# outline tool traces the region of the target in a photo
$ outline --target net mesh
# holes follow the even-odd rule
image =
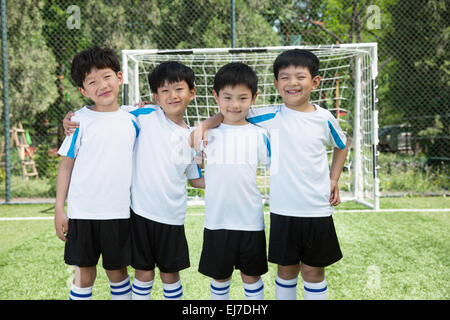
[[[374,119],[375,95],[375,85],[373,71],[373,58],[370,49],[352,48],[338,48],[302,47],[315,53],[320,60],[320,75],[322,79],[320,86],[311,93],[311,102],[329,110],[337,118],[342,129],[352,141],[339,185],[343,200],[357,200],[371,207],[376,205],[376,156],[374,149],[376,123]],[[258,95],[253,108],[282,104],[282,101],[273,84],[273,62],[279,53],[288,48],[282,48],[229,50],[221,49],[196,49],[183,52],[148,50],[127,50],[123,52],[124,66],[127,70],[128,86],[124,100],[129,104],[134,104],[140,101],[152,101],[152,94],[147,79],[148,74],[161,62],[174,60],[191,67],[195,72],[196,98],[186,110],[185,119],[189,126],[195,126],[198,122],[216,114],[219,110],[212,94],[214,76],[221,66],[227,63],[239,61],[247,64],[253,68],[258,76]],[[263,198],[269,199],[269,170],[261,166],[258,170],[258,184]],[[201,197],[202,193],[188,187],[190,197]],[[329,148],[329,158],[331,163],[332,148]]]

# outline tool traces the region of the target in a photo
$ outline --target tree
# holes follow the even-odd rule
[[[448,44],[450,32],[449,21],[448,3],[443,0],[413,1],[399,0],[397,4],[391,7],[394,35],[387,38],[388,49],[393,56],[393,70],[389,84],[389,93],[388,98],[395,109],[404,114],[407,122],[411,125],[413,137],[416,137],[418,142],[427,156],[430,164],[439,163],[443,160],[450,161],[449,129],[450,125],[448,110],[450,95],[448,88],[450,81],[450,57]]]
[[[12,117],[12,123],[27,121],[31,122],[36,114],[47,109],[57,96],[57,89],[53,84],[54,78],[51,66],[56,65],[55,59],[51,51],[48,47],[42,33],[44,23],[39,9],[43,6],[43,1],[25,0],[21,1],[7,1],[7,18],[8,52],[10,100]],[[3,110],[3,98],[0,103],[0,110]],[[3,84],[0,84],[1,90],[3,94]]]

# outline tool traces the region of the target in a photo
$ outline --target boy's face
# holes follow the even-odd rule
[[[278,80],[274,79],[274,84],[287,107],[296,108],[308,103],[310,99],[311,91],[317,88],[320,83],[321,77],[319,76],[312,77],[308,67],[290,65],[288,67],[280,69],[278,76]]]
[[[227,86],[222,89],[218,93],[213,90],[213,95],[216,101],[219,106],[220,112],[224,115],[224,124],[240,125],[247,124],[246,117],[251,106],[255,102],[257,95],[252,96],[252,92],[247,86],[243,85],[237,85],[233,87]]]
[[[84,96],[89,98],[94,101],[97,107],[117,107],[117,101],[120,87],[122,83],[123,79],[122,73],[120,71],[116,73],[111,68],[99,69],[93,67],[83,82],[83,88],[79,88],[79,90]]]
[[[195,98],[196,91],[195,87],[191,90],[185,80],[177,82],[169,83],[166,81],[163,86],[162,86],[157,89],[157,93],[154,93],[153,95],[155,102],[161,106],[166,115],[170,115],[179,117],[183,117],[186,109],[191,101]]]

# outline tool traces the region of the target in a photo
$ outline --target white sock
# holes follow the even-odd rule
[[[111,296],[111,300],[131,300],[131,288],[129,276],[126,276],[128,277],[124,280],[120,282],[116,283],[109,282],[110,284]]]
[[[133,279],[132,288],[132,300],[150,300],[151,298],[152,287],[153,285],[153,280],[146,282],[141,281],[135,278]]]
[[[92,300],[92,292],[93,286],[88,287],[84,288],[81,288],[73,284],[72,283],[71,290],[69,295],[69,299],[72,300]]]
[[[210,288],[211,292],[211,299],[214,300],[229,300],[230,296],[230,287],[231,279],[227,281],[223,282],[220,282],[213,279],[211,279],[211,284]]]
[[[297,278],[290,279],[288,280],[281,279],[277,274],[275,283],[276,291],[276,299],[279,300],[296,300],[297,292],[296,288],[297,284]]]
[[[181,279],[175,283],[171,284],[163,283],[163,294],[165,299],[168,300],[180,300],[182,299],[183,291],[181,283]]]
[[[327,285],[325,277],[322,282],[316,283],[307,282],[303,279],[304,291],[304,296],[305,300],[327,300]]]
[[[262,279],[260,278],[256,283],[250,284],[243,282],[246,300],[263,300],[264,298],[264,287]]]

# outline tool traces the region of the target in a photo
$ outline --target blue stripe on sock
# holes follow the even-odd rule
[[[253,289],[248,289],[244,288],[245,292],[248,293],[255,293],[260,291],[263,290],[264,286],[265,285],[260,285],[262,286],[256,289],[251,290]]]
[[[128,282],[122,285],[115,286],[110,284],[110,288],[113,289],[118,289],[126,287],[130,285],[130,283]]]
[[[164,294],[165,299],[166,298],[168,298],[172,299],[177,298],[182,296],[183,292],[180,292],[180,293],[174,296],[168,296]]]
[[[114,295],[123,295],[128,293],[132,290],[131,287],[131,285],[127,290],[119,292],[115,292],[111,291],[111,294]]]
[[[137,292],[134,290],[132,290],[133,293],[139,295],[144,296],[145,295],[149,295],[150,293],[150,289],[147,293],[143,293]]]
[[[172,293],[182,289],[182,285],[181,285],[177,288],[172,290],[164,289],[163,288],[164,293]]]
[[[75,292],[71,290],[70,293],[72,296],[80,298],[87,298],[92,296],[92,293],[84,294],[80,294]]]
[[[325,288],[316,289],[312,289],[305,286],[304,287],[304,288],[306,291],[315,293],[319,292],[323,292],[327,290],[327,286],[323,287]]]
[[[143,291],[150,290],[152,289],[152,286],[146,287],[140,287],[133,284],[133,288]]]
[[[229,289],[230,285],[227,286],[222,288],[214,287],[212,284],[211,287],[214,291],[215,290],[220,291]]]
[[[276,279],[275,281],[276,285],[280,286],[281,287],[288,288],[292,288],[297,286],[297,283],[296,283],[292,285],[288,285],[279,283]]]
[[[225,295],[229,293],[229,291],[228,291],[221,293],[213,292],[214,295]]]

